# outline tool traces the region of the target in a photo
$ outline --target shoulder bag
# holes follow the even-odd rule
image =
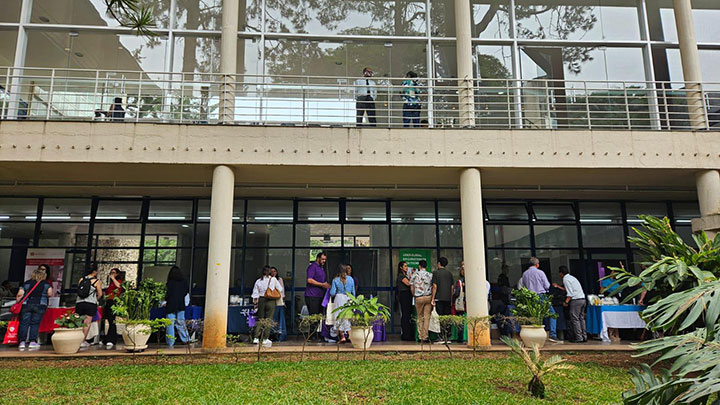
[[[461,280],[458,280],[459,295],[458,296],[455,300],[455,310],[461,312],[465,312],[465,295]]]
[[[10,311],[11,313],[16,315],[20,313],[24,302],[32,293],[37,286],[42,282],[38,281],[26,295],[25,293],[25,295],[20,302],[14,304],[10,307]]]
[[[268,282],[268,287],[264,295],[265,298],[273,300],[278,300],[276,299],[281,298],[281,294],[279,290],[275,289],[270,289],[270,287],[271,283],[274,278],[270,278]]]

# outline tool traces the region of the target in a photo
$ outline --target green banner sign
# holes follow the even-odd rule
[[[410,269],[417,270],[419,261],[424,260],[427,262],[428,270],[432,270],[431,257],[431,249],[401,249],[399,253],[400,261],[405,261]]]

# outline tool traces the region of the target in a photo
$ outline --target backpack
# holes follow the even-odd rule
[[[91,291],[93,287],[94,283],[93,283],[91,278],[85,277],[80,281],[80,282],[78,286],[77,296],[82,299],[88,298],[91,294]]]
[[[462,281],[458,280],[458,283],[460,290],[459,294],[455,301],[455,307],[456,311],[463,312],[465,312],[465,295],[464,290],[462,287]]]

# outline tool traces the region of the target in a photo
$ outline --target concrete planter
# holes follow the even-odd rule
[[[59,354],[72,354],[77,353],[84,338],[84,333],[82,328],[56,328],[51,339],[55,352]]]
[[[353,347],[359,349],[366,349],[370,347],[373,341],[374,333],[371,327],[364,328],[360,327],[351,327],[349,336]]]
[[[152,330],[149,325],[137,324],[130,325],[125,325],[125,329],[122,334],[123,340],[125,344],[125,349],[132,352],[137,351],[143,351],[148,347],[147,342],[149,340]]]
[[[539,348],[543,347],[546,341],[547,337],[547,333],[544,328],[544,326],[528,325],[522,325],[521,327],[520,336],[523,342],[527,347],[531,347],[534,342]]]

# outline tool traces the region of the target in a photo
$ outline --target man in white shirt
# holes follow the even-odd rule
[[[362,126],[363,118],[366,112],[368,117],[369,126],[376,126],[376,116],[375,101],[377,98],[377,90],[375,81],[369,79],[373,76],[373,72],[369,67],[363,68],[363,78],[358,79],[354,82],[354,86],[356,102],[356,122],[358,126]]]
[[[565,307],[569,307],[569,327],[573,334],[573,338],[572,343],[582,343],[587,342],[586,324],[585,320],[586,302],[585,295],[581,285],[578,279],[570,274],[567,266],[560,266],[559,271],[562,278],[563,286],[558,288],[564,289],[566,293],[566,298],[563,304]]]

